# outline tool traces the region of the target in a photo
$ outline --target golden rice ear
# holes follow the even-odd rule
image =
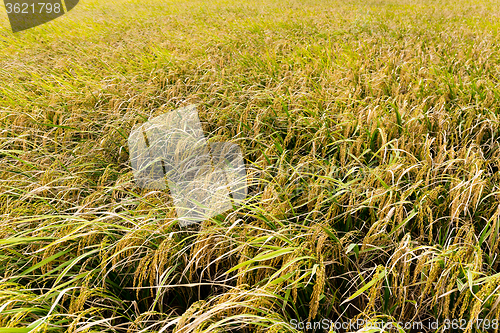
[[[244,199],[247,197],[248,190],[247,179],[247,173],[244,160],[240,146],[229,142],[210,142],[209,146],[212,158],[212,163],[215,170],[221,170],[224,174],[226,182],[232,198],[233,206],[238,206],[242,204]]]

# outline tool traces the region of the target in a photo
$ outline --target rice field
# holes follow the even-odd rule
[[[110,2],[83,0],[69,14],[35,28],[12,34],[3,8],[0,17],[0,333],[43,332],[389,332],[497,332],[500,324],[500,8],[494,0],[345,0],[250,0],[246,1],[214,0],[123,0]],[[180,227],[169,191],[140,189],[134,182],[127,140],[133,127],[170,110],[196,103],[207,140],[232,142],[241,146],[248,172],[249,194],[243,205],[195,225]]]

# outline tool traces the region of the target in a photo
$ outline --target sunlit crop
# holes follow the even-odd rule
[[[0,44],[0,332],[299,332],[296,322],[347,321],[397,322],[440,321],[439,331],[446,332],[445,319],[466,323],[457,332],[493,331],[500,318],[500,141],[500,12],[497,1],[372,0],[368,1],[285,0],[213,1],[84,1],[66,15],[36,28],[13,34],[2,10]],[[242,149],[249,176],[248,198],[240,207],[196,225],[180,227],[168,190],[144,190],[134,184],[126,141],[134,125],[193,102],[197,105],[207,140],[237,143]]]

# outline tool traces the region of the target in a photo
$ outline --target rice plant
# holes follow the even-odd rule
[[[84,0],[68,14],[49,23],[13,35],[4,13],[0,21],[0,220],[0,332],[347,332],[415,331],[407,323],[424,323],[417,331],[453,332],[497,332],[500,318],[500,176],[500,60],[498,3],[489,0],[423,1],[401,0],[339,1],[313,0],[186,1],[130,0],[107,2]],[[169,191],[140,189],[134,181],[126,142],[133,127],[165,112],[196,102],[207,140],[237,143],[242,149],[248,173],[249,195],[242,205],[194,226],[180,226]]]

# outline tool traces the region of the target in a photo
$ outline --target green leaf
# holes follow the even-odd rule
[[[350,301],[357,297],[367,290],[368,289],[386,276],[386,272],[385,269],[376,276],[369,282],[357,291],[347,299],[343,302],[342,301],[341,305],[348,301]]]
[[[0,245],[9,244],[18,244],[34,242],[34,241],[53,240],[57,238],[49,237],[12,237],[14,238],[1,239],[0,241]]]
[[[350,243],[352,244],[349,244],[346,250],[346,254],[349,254],[354,248],[355,247],[358,245],[354,243]]]
[[[20,274],[21,277],[24,276],[29,273],[50,262],[67,253],[72,249],[70,249],[65,251],[59,252],[45,259],[33,266],[29,268]]]
[[[279,256],[290,253],[296,250],[292,247],[287,247],[289,248],[285,248],[278,250],[269,252],[258,255],[252,259],[248,260],[237,265],[227,271],[227,273],[229,273],[238,269],[242,267],[250,265],[251,263],[273,259]]]

